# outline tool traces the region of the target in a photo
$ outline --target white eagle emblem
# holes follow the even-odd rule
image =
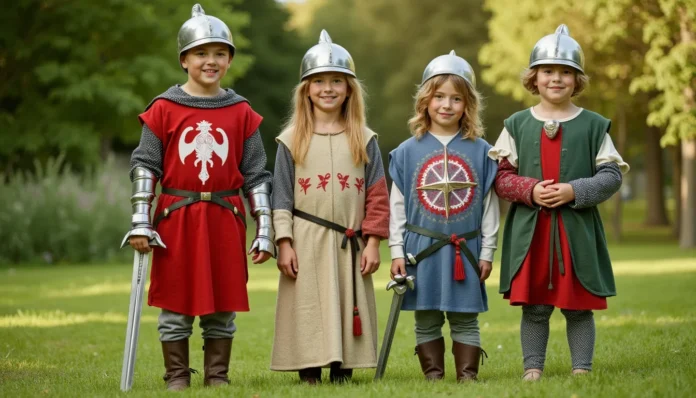
[[[186,139],[187,133],[194,129],[188,126],[183,132],[179,140],[179,154],[182,164],[185,164],[185,158],[194,151],[196,152],[196,159],[194,162],[194,167],[201,163],[201,170],[199,174],[199,178],[204,185],[209,178],[208,167],[213,168],[213,153],[217,154],[221,161],[223,166],[227,158],[229,145],[227,136],[223,129],[218,128],[214,129],[221,134],[223,138],[222,144],[218,144],[213,136],[210,132],[212,124],[204,120],[196,124],[199,132],[191,143],[186,143]]]

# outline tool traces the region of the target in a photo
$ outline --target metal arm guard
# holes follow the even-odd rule
[[[155,175],[148,170],[142,167],[136,167],[133,172],[132,194],[131,198],[132,210],[132,228],[125,236],[120,247],[122,248],[129,244],[129,240],[131,236],[145,236],[155,245],[166,247],[162,241],[158,233],[154,230],[150,221],[150,217],[151,203],[155,196],[155,186],[157,182]]]
[[[272,226],[271,207],[270,197],[271,191],[271,183],[262,183],[253,188],[248,192],[247,196],[251,210],[251,213],[256,222],[256,236],[249,251],[249,254],[256,250],[269,252],[275,259],[276,255],[276,250],[273,241],[274,234]]]

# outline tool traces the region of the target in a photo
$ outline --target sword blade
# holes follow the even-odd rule
[[[125,342],[122,370],[120,387],[122,391],[128,391],[132,388],[140,323],[143,297],[148,274],[149,253],[140,253],[135,250],[134,259],[131,292],[129,307],[129,311]]]
[[[390,312],[385,332],[375,375],[374,380],[378,380],[382,378],[386,369],[388,357],[389,355],[399,317],[404,296],[403,294],[398,294],[395,292],[393,296]]]

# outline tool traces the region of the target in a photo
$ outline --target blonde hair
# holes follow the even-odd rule
[[[348,138],[352,157],[356,165],[370,163],[366,148],[365,132],[370,130],[366,125],[364,91],[361,82],[352,76],[346,75],[348,90],[347,97],[342,106],[342,116],[345,122],[345,132]],[[309,97],[309,87],[311,79],[305,78],[294,89],[290,119],[285,123],[282,133],[293,131],[292,145],[290,152],[296,165],[302,165],[306,157],[314,128],[313,105]]]
[[[521,77],[522,84],[528,91],[534,95],[538,95],[539,93],[538,87],[534,84],[537,78],[538,68],[544,65],[539,65],[524,70]],[[589,77],[586,75],[571,67],[575,74],[575,86],[571,97],[575,97],[584,91],[589,84]]]
[[[463,138],[473,139],[484,136],[484,128],[482,124],[481,113],[483,107],[480,94],[467,83],[465,79],[459,76],[450,74],[446,74],[433,77],[420,86],[415,96],[414,115],[408,122],[411,133],[419,140],[431,127],[432,121],[428,112],[428,106],[438,88],[448,81],[452,82],[455,89],[465,97],[465,105],[464,114],[459,121],[459,126],[462,131]]]

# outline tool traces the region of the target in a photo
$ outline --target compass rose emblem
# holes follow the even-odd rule
[[[446,147],[444,153],[433,157],[423,165],[418,176],[417,185],[418,197],[423,206],[432,213],[445,216],[448,220],[450,215],[456,215],[466,210],[472,202],[475,195],[476,184],[474,175],[469,166],[464,160],[457,156],[448,154]]]

